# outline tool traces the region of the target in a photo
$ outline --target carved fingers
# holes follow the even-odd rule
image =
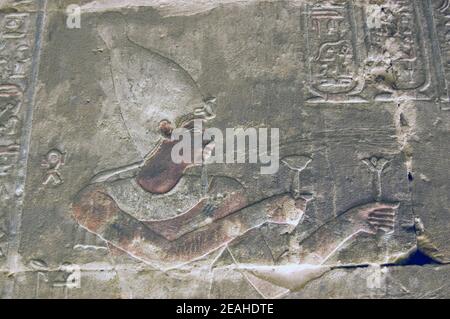
[[[345,214],[348,218],[358,229],[371,234],[375,234],[381,231],[385,233],[393,232],[394,228],[398,205],[399,204],[375,202],[357,207],[348,211]]]
[[[381,210],[376,210],[369,213],[368,222],[371,227],[376,231],[374,232],[382,231],[386,233],[392,232],[394,230],[396,213],[396,209],[379,209]]]

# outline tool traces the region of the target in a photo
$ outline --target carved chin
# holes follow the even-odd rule
[[[169,141],[164,141],[159,147],[152,158],[144,165],[137,177],[137,181],[140,186],[147,191],[154,194],[163,194],[172,190],[179,182],[185,169],[190,165],[188,164],[175,164],[171,158],[171,150],[175,142]]]

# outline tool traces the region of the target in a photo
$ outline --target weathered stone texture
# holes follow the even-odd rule
[[[449,213],[450,95],[449,1],[364,0],[244,1],[220,0],[184,1],[81,1],[81,28],[68,28],[66,7],[74,1],[12,1],[0,1],[0,213],[0,291],[5,298],[391,298],[449,297],[448,290],[442,283],[450,257]],[[171,163],[171,151],[176,143],[168,138],[175,127],[189,128],[193,119],[201,119],[207,128],[280,128],[280,169],[274,174],[260,175],[261,164],[207,164],[199,166]],[[413,266],[410,256],[418,250],[430,259],[427,266]],[[211,143],[194,147],[193,156],[201,161]]]

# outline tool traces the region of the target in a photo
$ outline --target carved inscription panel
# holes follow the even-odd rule
[[[19,155],[22,145],[22,128],[24,117],[27,91],[29,82],[34,36],[35,13],[17,11],[12,13],[0,12],[0,199],[0,265],[6,261],[8,234],[10,228],[9,219],[15,212],[17,200],[22,194],[16,190]],[[33,2],[27,1],[16,1],[13,6],[20,9],[22,4],[29,9],[33,9]]]
[[[306,43],[308,48],[307,57],[311,82],[308,86],[309,96],[308,102],[313,103],[325,102],[330,103],[344,102],[349,103],[363,103],[371,101],[389,102],[395,100],[430,100],[439,93],[433,85],[440,80],[432,67],[439,67],[431,50],[436,44],[433,26],[429,24],[433,10],[428,1],[393,0],[371,1],[363,5],[352,0],[338,0],[336,1],[318,1],[305,5],[306,21],[305,25]],[[445,3],[437,10],[442,13],[447,7]],[[445,43],[445,35],[440,32],[440,42]]]
[[[362,70],[361,60],[359,60],[358,31],[355,26],[355,9],[351,1],[319,1],[315,3],[306,5],[307,17],[307,27],[306,31],[308,50],[309,73],[311,82],[309,89],[315,96],[312,101],[342,102],[347,101],[364,101],[356,95],[361,92],[364,87],[364,78],[359,77]]]

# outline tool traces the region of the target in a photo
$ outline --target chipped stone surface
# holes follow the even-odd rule
[[[275,1],[195,0],[151,1],[130,0],[80,1],[80,28],[69,28],[67,6],[75,1],[0,1],[0,293],[3,298],[358,298],[448,297],[448,289],[441,284],[450,258],[448,177],[450,89],[449,1],[363,0],[298,0]],[[172,162],[171,154],[178,141],[169,138],[175,128],[192,129],[193,120],[201,120],[205,128],[279,128],[279,170],[273,174],[261,174],[261,164],[220,164],[207,161],[221,149],[212,139],[194,147],[192,155],[201,165]],[[416,251],[427,257],[429,265],[413,266]]]
[[[363,298],[368,299],[372,298],[405,299],[436,299],[448,298],[449,292],[449,288],[445,278],[448,276],[449,266],[417,266],[389,267],[369,266],[371,267],[348,270],[336,270],[328,273],[319,279],[308,284],[301,292],[288,294],[284,298],[337,298],[341,299],[354,298]]]

